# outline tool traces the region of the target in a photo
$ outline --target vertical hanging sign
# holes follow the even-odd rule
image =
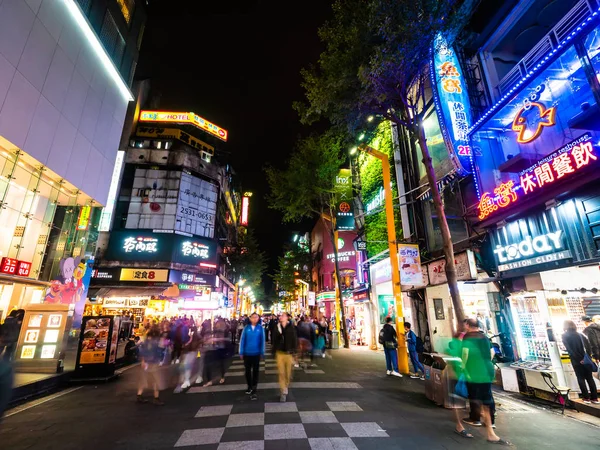
[[[336,224],[338,230],[354,230],[353,196],[351,169],[341,169],[335,179],[335,190]]]
[[[468,131],[472,119],[466,83],[455,51],[450,47],[442,36],[438,35],[434,42],[433,57],[430,66],[430,71],[437,113],[444,140],[452,158],[460,171],[464,174],[473,172],[473,152],[468,135]]]

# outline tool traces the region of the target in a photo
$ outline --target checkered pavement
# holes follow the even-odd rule
[[[293,448],[304,448],[314,450],[359,450],[357,439],[362,438],[389,438],[388,434],[375,422],[369,421],[369,412],[364,410],[355,402],[324,402],[316,409],[314,401],[307,405],[300,401],[283,403],[246,403],[206,406],[201,407],[195,416],[198,420],[198,428],[185,430],[176,442],[174,447],[201,446],[196,448],[218,448],[218,450],[263,450],[287,448],[291,439],[301,445]],[[249,413],[249,408],[255,409]]]
[[[271,356],[266,356],[264,360],[261,360],[259,370],[260,372],[264,372],[265,375],[277,375],[277,365],[275,359]],[[234,359],[226,374],[226,377],[241,377],[245,376],[243,361],[238,357]],[[295,368],[295,371],[301,371],[307,374],[326,374],[323,370],[319,369],[317,365],[311,368],[310,364],[301,364],[299,368]]]

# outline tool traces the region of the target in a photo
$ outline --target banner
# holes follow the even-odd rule
[[[423,286],[423,276],[421,266],[419,249],[418,245],[408,244],[401,244],[398,246],[399,266],[401,284],[407,286]]]
[[[334,188],[335,192],[336,218],[336,225],[338,230],[354,230],[353,194],[352,183],[352,177],[350,169],[341,169],[336,177]]]

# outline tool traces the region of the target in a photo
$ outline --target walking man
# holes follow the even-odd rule
[[[398,377],[403,377],[399,372],[398,366],[397,343],[397,335],[396,331],[392,325],[392,318],[387,316],[385,324],[380,332],[379,342],[383,345],[386,360],[387,376],[392,375]]]
[[[600,361],[600,325],[593,322],[591,317],[585,316],[581,318],[584,323],[586,328],[583,330],[583,334],[588,338],[591,349],[591,357],[597,361]]]
[[[250,395],[252,400],[257,400],[257,388],[259,376],[259,370],[260,360],[264,358],[265,348],[265,336],[263,328],[258,324],[259,318],[258,313],[253,313],[250,317],[250,324],[243,329],[241,337],[239,351],[240,357],[244,362],[246,379],[248,388],[246,394]]]
[[[419,378],[423,381],[425,373],[424,367],[419,360],[417,349],[417,336],[411,328],[411,324],[409,322],[405,322],[404,325],[408,350],[412,365],[414,369],[414,373],[409,377],[414,378]],[[418,374],[421,372],[421,375]]]
[[[272,350],[275,355],[278,371],[280,390],[280,401],[285,402],[287,398],[289,385],[290,385],[292,374],[292,367],[297,346],[297,337],[295,328],[289,320],[289,315],[285,312],[281,314],[280,321],[273,330],[272,345]]]

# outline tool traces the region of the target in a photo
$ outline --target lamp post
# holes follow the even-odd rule
[[[388,155],[364,144],[361,144],[358,149],[380,160],[382,164],[385,206],[388,236],[388,242],[391,268],[393,296],[395,301],[396,323],[396,327],[398,338],[398,365],[400,372],[406,374],[409,372],[408,361],[408,356],[405,337],[403,308],[400,275],[399,268],[395,226],[393,202],[393,197],[391,187],[390,167]]]

